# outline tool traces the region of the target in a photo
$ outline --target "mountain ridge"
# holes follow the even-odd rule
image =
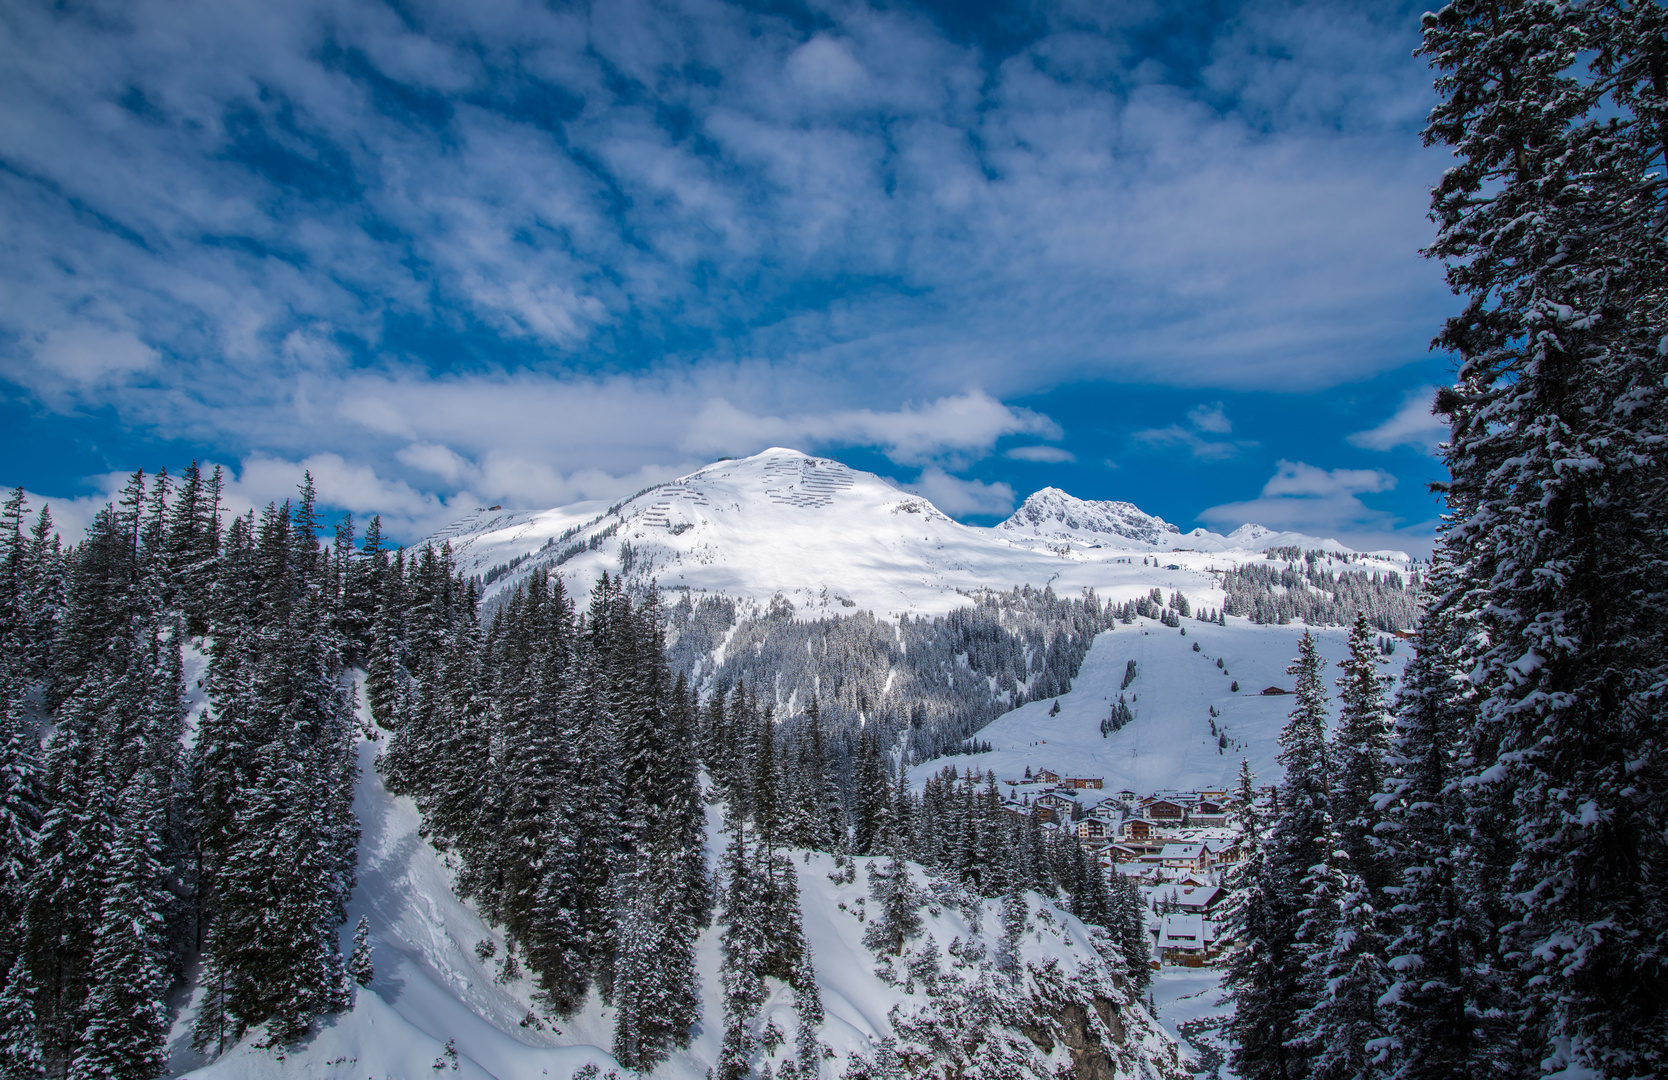
[[[1247,525],[1225,536],[1199,528],[1188,532],[1127,502],[1083,500],[1051,486],[1030,495],[1008,519],[992,527],[961,524],[921,496],[878,476],[827,458],[777,446],[745,458],[721,460],[611,504],[595,500],[539,511],[481,510],[428,537],[428,543],[448,542],[464,572],[482,576],[488,602],[538,568],[559,574],[577,596],[604,570],[669,590],[687,589],[767,603],[781,595],[800,613],[858,607],[878,614],[941,614],[963,603],[966,592],[1020,586],[1108,589],[1143,594],[1155,584],[1182,585],[1156,579],[1146,559],[1163,553],[1165,568],[1190,574],[1189,595],[1210,591],[1212,568],[1262,557],[1267,546],[1293,546],[1356,555],[1335,540]],[[1404,553],[1378,553],[1386,565],[1408,562]],[[1144,571],[1131,573],[1137,555]]]

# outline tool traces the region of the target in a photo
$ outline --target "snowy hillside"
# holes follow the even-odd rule
[[[298,1076],[346,1080],[451,1075],[473,1078],[604,1076],[617,1066],[610,1054],[612,1015],[593,995],[570,1021],[539,1020],[527,978],[501,979],[504,942],[452,891],[452,873],[419,833],[419,817],[410,800],[389,795],[372,763],[382,742],[361,743],[361,780],[355,808],[363,829],[356,891],[342,932],[345,952],[359,916],[369,919],[376,976],[347,1013],[327,1018],[303,1043],[277,1051],[262,1047],[259,1029],[206,1068],[186,1044],[194,1010],[187,1008],[175,1024],[171,1068],[200,1080],[259,1080]],[[854,873],[838,874],[831,855],[801,852],[795,856],[804,920],[826,1016],[819,1038],[827,1049],[823,1076],[839,1077],[852,1057],[872,1058],[880,1043],[929,1052],[934,1030],[965,1021],[958,1004],[986,993],[1019,1009],[1028,1026],[990,1029],[990,1061],[1009,1060],[1013,1076],[1049,1076],[1103,1054],[1106,1070],[1077,1073],[1140,1080],[1168,1080],[1185,1075],[1176,1045],[1132,998],[1092,945],[1088,928],[1054,904],[1031,895],[1031,926],[1019,948],[1028,972],[1017,987],[991,987],[993,956],[1003,932],[996,902],[939,892],[924,913],[924,930],[902,957],[878,963],[862,941],[872,859],[855,859]],[[717,1057],[722,1027],[717,930],[709,927],[698,946],[704,1017],[693,1043],[650,1074],[668,1080],[700,1080]],[[795,1020],[791,990],[779,986],[758,1018],[761,1034],[773,1025],[786,1034],[780,1057],[791,1055]],[[715,863],[722,840],[715,806],[708,827],[709,860]],[[918,884],[932,896],[933,885],[916,869]]]
[[[1104,776],[1103,796],[1127,788],[1142,794],[1165,788],[1188,790],[1232,789],[1240,758],[1247,758],[1261,785],[1280,780],[1277,739],[1295,700],[1292,696],[1262,694],[1270,686],[1291,691],[1294,681],[1284,671],[1298,652],[1298,641],[1306,628],[1316,635],[1331,679],[1346,652],[1346,627],[1260,626],[1232,617],[1225,626],[1185,619],[1180,630],[1147,619],[1100,634],[1084,660],[1070,692],[1058,697],[1059,712],[1050,716],[1054,701],[1034,701],[1007,712],[978,732],[976,738],[991,745],[989,753],[957,756],[916,766],[913,774],[918,783],[948,764],[1010,778],[1047,767],[1064,775]],[[1123,694],[1135,718],[1119,730],[1103,736],[1100,725]],[[1386,660],[1384,675],[1398,675],[1408,653],[1400,648]],[[1130,661],[1135,662],[1135,677],[1123,688]]]
[[[479,511],[429,539],[451,543],[460,568],[485,580],[488,600],[538,567],[556,572],[578,596],[605,570],[662,586],[767,602],[780,594],[804,617],[860,609],[884,618],[904,614],[942,614],[967,602],[961,591],[1050,585],[1063,596],[1091,586],[1104,598],[1123,602],[1157,587],[1182,590],[1196,605],[1222,602],[1209,570],[1263,557],[1264,548],[1281,545],[1343,552],[1338,542],[1246,525],[1226,537],[1200,529],[1186,534],[1127,503],[1082,501],[1051,487],[1032,496],[1009,520],[991,529],[959,524],[919,496],[901,490],[879,476],[792,450],[775,448],[747,458],[721,461],[611,506],[592,502],[537,512]],[[1406,556],[1389,552],[1365,566],[1388,570],[1406,566]]]

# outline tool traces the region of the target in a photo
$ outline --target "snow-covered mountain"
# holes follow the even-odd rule
[[[995,529],[1013,541],[1039,540],[1051,543],[1074,542],[1121,551],[1173,551],[1179,549],[1200,552],[1260,552],[1277,545],[1345,553],[1351,550],[1337,541],[1294,532],[1280,532],[1255,524],[1245,524],[1224,536],[1199,527],[1185,534],[1176,526],[1144,511],[1129,502],[1082,500],[1051,486],[1034,493],[1006,520]]]
[[[478,511],[429,539],[449,542],[463,570],[483,576],[489,599],[539,567],[557,573],[580,596],[604,570],[672,589],[721,594],[765,603],[780,595],[804,615],[868,609],[877,615],[940,614],[964,603],[968,591],[1051,585],[1059,592],[1091,587],[1110,599],[1129,599],[1159,585],[1209,604],[1215,583],[1208,570],[1255,558],[1273,544],[1346,552],[1337,541],[1246,526],[1225,537],[1202,529],[1186,533],[1128,503],[1084,501],[1051,487],[1032,495],[1011,518],[991,529],[957,523],[926,500],[874,474],[789,449],[773,448],[748,458],[721,461],[612,505],[592,501],[539,512]],[[1384,558],[1385,569],[1407,560]]]
[[[1012,535],[1048,539],[1067,539],[1104,542],[1122,548],[1132,543],[1144,550],[1175,544],[1181,530],[1160,518],[1147,514],[1131,503],[1116,501],[1089,501],[1076,498],[1056,487],[1047,487],[1031,495],[998,529]]]

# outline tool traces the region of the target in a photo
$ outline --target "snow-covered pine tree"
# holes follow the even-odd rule
[[[920,932],[923,925],[920,912],[922,901],[905,858],[900,841],[895,840],[886,868],[882,870],[872,862],[869,867],[870,896],[873,906],[872,920],[865,931],[864,940],[867,947],[876,952],[900,956],[907,941]]]
[[[10,967],[4,983],[0,985],[0,1077],[4,1080],[45,1080],[46,1076],[39,1044],[34,1000],[35,990],[28,967],[20,955]]]
[[[714,1068],[715,1080],[746,1080],[751,1074],[758,1041],[751,1028],[766,997],[762,971],[766,947],[764,921],[767,916],[757,902],[758,882],[744,820],[733,803],[727,805],[725,829],[729,836],[721,870],[724,891],[719,918],[722,925],[720,982],[724,1003],[724,1026],[719,1058]]]
[[[1380,836],[1400,876],[1386,892],[1390,901],[1386,951],[1391,980],[1383,1001],[1389,1041],[1390,1073],[1398,1080],[1434,1080],[1468,1073],[1484,1064],[1478,1060],[1477,1020],[1469,1004],[1482,998],[1470,988],[1479,960],[1477,926],[1458,888],[1456,869],[1467,823],[1459,777],[1459,730],[1465,719],[1468,682],[1461,678],[1461,634],[1454,621],[1459,590],[1446,546],[1440,543],[1426,580],[1427,604],[1395,701],[1396,728],[1389,755]]]
[[[316,1016],[347,1005],[348,991],[337,935],[353,885],[358,829],[350,807],[357,769],[353,745],[355,726],[342,676],[339,648],[331,625],[327,562],[317,544],[309,483],[293,518],[288,504],[266,508],[254,544],[255,596],[252,620],[233,665],[238,672],[231,708],[241,723],[232,738],[247,745],[236,767],[249,770],[232,778],[233,809],[217,842],[212,919],[204,943],[204,985],[209,989],[195,1032],[197,1045],[221,1047],[254,1025],[266,1023],[271,1038],[281,1042],[302,1036]]]
[[[1346,872],[1360,877],[1372,896],[1389,883],[1394,873],[1373,838],[1377,815],[1373,802],[1384,786],[1385,758],[1391,739],[1391,718],[1384,699],[1384,680],[1380,673],[1381,660],[1373,639],[1373,632],[1364,613],[1358,614],[1348,640],[1349,656],[1337,665],[1345,671],[1339,680],[1339,718],[1332,749],[1333,776],[1332,811],[1346,860]]]
[[[366,667],[365,694],[367,704],[376,723],[387,730],[397,729],[400,720],[399,707],[404,687],[404,615],[407,601],[406,560],[402,549],[389,563],[380,551],[371,560],[371,568],[366,571],[373,586],[375,607],[365,661]],[[379,525],[379,519],[373,519],[373,525]]]
[[[615,711],[625,685],[614,685],[608,665],[615,655],[614,638],[626,630],[616,623],[629,612],[619,579],[604,573],[593,587],[584,625],[584,646],[581,653],[579,757],[578,800],[574,817],[583,842],[579,849],[579,876],[586,931],[586,946],[593,963],[592,974],[605,1001],[612,1000],[613,971],[608,959],[618,937],[613,877],[621,859],[618,818],[613,809],[623,799],[618,780],[618,716]]]
[[[362,915],[356,924],[353,940],[353,948],[346,966],[346,973],[361,987],[368,986],[374,977],[374,966],[369,939],[369,929],[368,918]]]
[[[1136,884],[1122,873],[1114,873],[1109,882],[1112,899],[1112,922],[1108,927],[1123,956],[1123,973],[1129,982],[1134,996],[1139,999],[1146,995],[1151,981],[1152,939],[1147,929],[1145,900]]]
[[[218,465],[208,479],[203,476],[198,463],[194,459],[183,473],[169,512],[166,547],[172,592],[177,607],[192,634],[203,635],[209,632],[213,599],[212,594],[221,540],[221,504],[223,475]]]
[[[1313,1080],[1346,1080],[1384,1074],[1386,1019],[1379,1003],[1390,982],[1384,956],[1386,940],[1380,896],[1390,882],[1392,865],[1374,830],[1379,815],[1374,801],[1383,785],[1389,726],[1371,628],[1364,613],[1358,615],[1349,638],[1349,656],[1340,663],[1340,718],[1332,749],[1332,810],[1337,822],[1327,835],[1326,855],[1303,879],[1308,906],[1298,932],[1311,1005],[1300,1021]]]
[[[614,701],[623,805],[621,837],[623,860],[617,874],[622,923],[614,950],[617,1018],[616,1057],[633,1068],[650,1068],[676,1047],[686,1046],[699,1009],[693,955],[705,898],[688,894],[696,882],[690,852],[704,851],[693,739],[685,687],[669,681],[664,655],[661,610],[652,595],[635,607],[622,593],[616,610],[611,669],[618,689]],[[760,740],[768,748],[772,741],[768,729]],[[783,926],[789,921],[779,916],[771,925]],[[775,777],[759,776],[758,781],[775,783]]]
[[[169,982],[166,960],[165,891],[164,867],[159,857],[162,840],[162,812],[157,783],[148,768],[140,768],[122,792],[105,869],[105,882],[89,969],[90,988],[79,1021],[81,1032],[68,1073],[69,1080],[150,1080],[161,1072],[166,1060],[168,1014],[164,998]]]
[[[1658,614],[1665,560],[1662,466],[1664,418],[1663,204],[1664,16],[1659,5],[1519,3],[1500,5],[1451,4],[1424,21],[1424,53],[1440,73],[1426,141],[1451,146],[1457,159],[1433,193],[1432,210],[1441,230],[1429,253],[1446,261],[1450,286],[1468,300],[1437,340],[1460,358],[1455,384],[1438,397],[1453,426],[1446,454],[1456,518],[1445,540],[1473,592],[1462,605],[1477,661],[1467,673],[1480,692],[1463,738],[1470,828],[1461,882],[1472,908],[1503,929],[1494,970],[1513,973],[1494,1002],[1474,1004],[1481,1040],[1494,1067],[1517,1072],[1569,1068],[1606,1076],[1647,1076],[1668,1066],[1668,999],[1662,992],[1660,943],[1668,936],[1668,898],[1659,869],[1668,863],[1668,787],[1662,697],[1666,631]]]
[[[838,854],[846,853],[850,847],[847,810],[834,774],[835,762],[817,698],[814,693],[808,718],[813,734],[813,752],[820,764],[817,783],[817,821],[815,832],[820,838],[818,849]]]
[[[859,855],[880,854],[887,824],[890,789],[886,764],[875,733],[870,725],[865,725],[859,737],[859,749],[854,787],[855,818],[852,850]]]
[[[6,639],[0,642],[0,960],[9,965],[18,948],[17,935],[23,915],[27,882],[35,861],[34,851],[35,833],[41,822],[44,800],[42,766],[37,738],[23,711],[26,666],[15,648],[23,635],[13,626],[6,629]]]
[[[598,902],[585,892],[585,839],[579,813],[586,795],[578,755],[583,736],[582,671],[572,604],[560,582],[540,573],[512,598],[496,631],[492,717],[496,731],[487,780],[501,805],[479,856],[466,844],[465,855],[479,870],[470,877],[490,890],[482,905],[505,925],[539,983],[544,1008],[565,1017],[583,1000],[595,963],[607,961],[586,931],[588,904]],[[599,897],[611,906],[613,897]]]

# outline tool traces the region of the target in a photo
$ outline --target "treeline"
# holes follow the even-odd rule
[[[1288,556],[1284,566],[1253,562],[1220,571],[1221,585],[1226,594],[1225,613],[1248,618],[1258,624],[1287,624],[1297,621],[1312,625],[1351,625],[1358,614],[1365,614],[1372,626],[1383,632],[1412,629],[1419,617],[1420,592],[1417,574],[1407,578],[1394,571],[1334,570],[1330,563],[1340,557],[1327,552],[1307,551],[1299,557],[1293,549],[1270,549]]]
[[[296,1038],[318,1015],[344,1006],[352,996],[336,937],[353,883],[358,828],[352,813],[356,731],[340,621],[349,578],[347,547],[320,547],[310,478],[298,501],[222,522],[219,472],[205,478],[194,465],[180,480],[135,474],[114,501],[94,517],[81,544],[61,550],[44,507],[27,533],[22,490],[13,493],[1,520],[0,697],[4,705],[0,806],[0,942],[7,981],[0,989],[0,1058],[7,1076],[153,1077],[166,1061],[167,997],[193,959],[201,966],[202,1001],[194,1041],[216,1049],[260,1025],[274,1042]],[[187,652],[209,703],[187,731]],[[213,630],[215,647],[206,659],[189,646],[190,635]]]
[[[1055,698],[1068,691],[1095,636],[1121,616],[1118,607],[1104,604],[1091,592],[1081,598],[1061,599],[1049,589],[1024,588],[973,595],[971,604],[934,619],[904,617],[894,625],[862,612],[840,618],[794,619],[792,606],[779,598],[761,617],[739,617],[735,600],[685,595],[669,608],[669,651],[672,665],[711,692],[725,693],[738,684],[767,690],[782,719],[800,715],[813,695],[818,697],[830,745],[850,769],[860,728],[875,728],[913,764],[953,752],[996,716],[1027,701]],[[725,647],[715,668],[710,658],[721,644]]]

